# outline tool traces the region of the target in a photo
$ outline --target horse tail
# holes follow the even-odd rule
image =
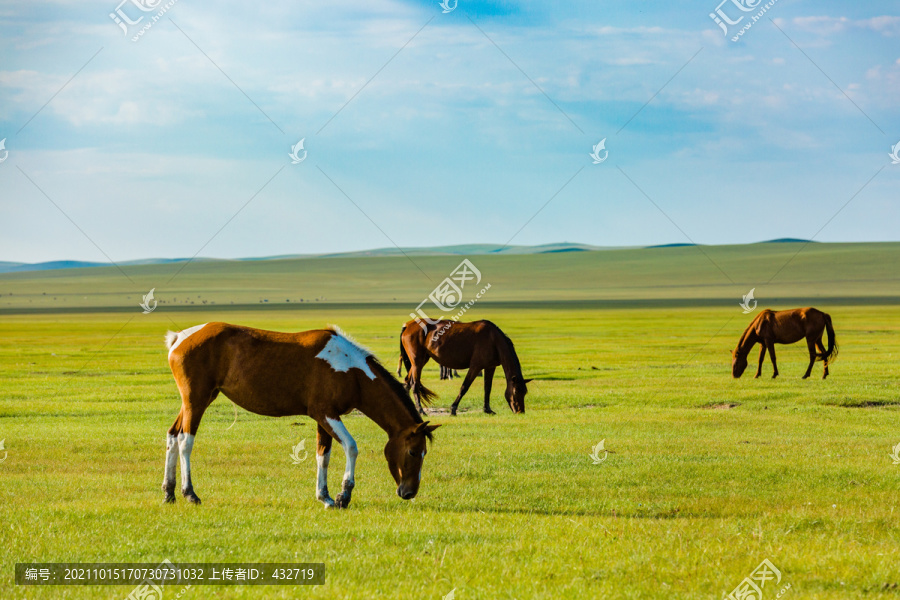
[[[405,324],[401,327],[400,342],[399,340],[400,348],[400,362],[397,373],[398,377],[402,376],[402,368],[404,365],[409,373],[411,367],[411,361],[405,348],[403,342],[403,334],[406,328]]]
[[[437,394],[425,386],[419,381],[415,386],[415,391],[418,395],[423,406],[430,406],[434,400],[438,397]]]
[[[170,350],[175,343],[178,337],[178,332],[171,331],[167,331],[165,336],[165,340],[166,348]]]
[[[837,358],[838,352],[838,347],[831,317],[826,313],[824,313],[825,324],[828,340],[828,345],[827,349],[824,353],[820,353],[816,355],[817,360],[829,360],[833,362]]]

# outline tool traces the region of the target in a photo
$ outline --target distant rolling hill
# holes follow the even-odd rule
[[[536,246],[505,246],[497,244],[470,244],[449,246],[400,248],[388,247],[362,251],[324,254],[301,254],[233,259],[221,259],[202,257],[192,259],[184,258],[152,258],[120,262],[116,263],[121,267],[141,265],[150,265],[207,261],[258,261],[315,258],[381,257],[392,256],[420,256],[510,254],[535,254],[557,252],[590,251],[613,249],[613,247],[600,247],[583,244],[563,242]],[[6,262],[0,261],[0,273],[114,266],[110,263],[67,260],[36,263]]]
[[[236,260],[163,261],[109,266],[0,273],[0,314],[34,312],[133,311],[152,288],[160,308],[195,310],[246,308],[265,310],[302,309],[309,306],[396,306],[401,318],[409,314],[467,257],[482,274],[476,289],[491,286],[477,304],[558,305],[584,304],[609,307],[735,305],[752,287],[761,306],[773,308],[812,305],[825,309],[835,303],[897,304],[900,300],[900,279],[895,268],[900,259],[900,243],[806,243],[779,242],[720,246],[675,246],[651,248],[597,249],[576,244],[554,244],[525,250],[488,245],[411,250],[406,256],[386,249],[384,254],[349,253],[341,256]],[[473,290],[475,282],[465,289],[465,301]]]

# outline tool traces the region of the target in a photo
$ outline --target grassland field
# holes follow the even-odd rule
[[[495,380],[492,417],[481,413],[481,379],[476,380],[456,418],[441,412],[417,499],[400,501],[382,455],[385,433],[360,414],[344,419],[360,448],[355,495],[348,511],[325,511],[315,497],[315,460],[292,464],[291,448],[303,439],[311,450],[316,428],[308,417],[265,418],[237,410],[222,396],[206,411],[192,457],[194,485],[204,504],[162,505],[164,435],[180,403],[165,358],[164,331],[218,319],[274,330],[304,330],[337,322],[394,370],[400,322],[457,263],[459,257],[374,258],[191,264],[168,282],[178,265],[108,268],[0,275],[0,435],[7,457],[0,464],[0,594],[4,598],[125,598],[132,586],[23,587],[13,584],[13,565],[25,562],[325,562],[328,570],[323,586],[194,586],[181,598],[443,598],[453,589],[456,600],[548,598],[723,598],[766,557],[781,571],[782,580],[764,596],[791,599],[897,598],[900,593],[900,467],[888,456],[900,440],[900,313],[897,244],[768,244],[744,247],[674,248],[542,255],[471,257],[492,289],[463,319],[489,318],[511,335],[530,383],[525,415],[511,415]],[[841,352],[825,381],[818,363],[810,380],[800,380],[807,362],[805,345],[778,347],[780,378],[772,380],[768,361],[762,378],[731,379],[729,351],[753,315],[743,314],[737,302],[754,286],[760,308],[813,305],[832,314]],[[460,380],[440,381],[431,362],[424,377],[445,409],[456,394]],[[151,286],[163,304],[146,316],[136,305]],[[330,477],[334,489],[343,469],[343,453],[336,445]],[[588,454],[603,439],[609,454],[597,465]],[[193,306],[172,299],[191,296]]]

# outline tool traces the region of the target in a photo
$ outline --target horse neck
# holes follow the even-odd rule
[[[400,396],[398,392],[383,378],[391,376],[386,373],[375,372],[379,374],[375,380],[370,380],[368,384],[363,387],[358,409],[386,432],[391,438],[403,430],[422,422],[411,401],[407,404],[408,397]]]
[[[744,355],[748,354],[753,345],[756,344],[759,338],[755,330],[755,320],[745,331],[739,341],[736,352],[739,355]]]
[[[496,338],[496,345],[500,360],[508,383],[514,376],[523,380],[523,376],[520,363],[512,343],[507,337],[498,330],[495,334]]]

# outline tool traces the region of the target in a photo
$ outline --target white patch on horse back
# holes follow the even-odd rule
[[[316,357],[326,361],[336,372],[347,372],[352,368],[361,369],[372,381],[376,377],[366,361],[370,354],[346,338],[336,333],[332,333],[331,337],[325,346]]]
[[[209,323],[205,323],[200,325],[194,326],[178,332],[176,340],[172,346],[169,351],[169,355],[186,339],[195,333],[199,331]]]

